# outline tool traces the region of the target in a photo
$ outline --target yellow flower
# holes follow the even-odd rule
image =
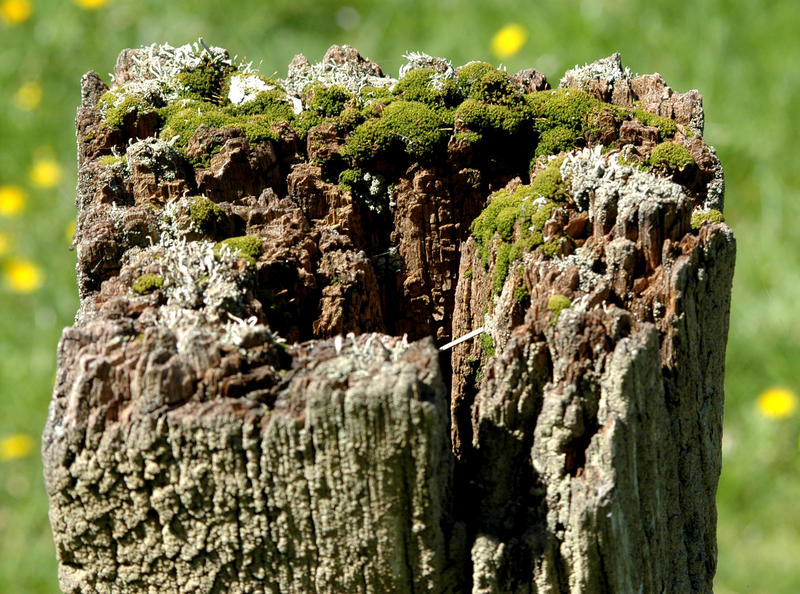
[[[7,461],[25,457],[30,453],[33,448],[34,442],[30,436],[23,434],[16,434],[0,439],[0,461]]]
[[[794,414],[797,408],[797,397],[793,392],[788,389],[779,387],[773,387],[762,392],[759,396],[757,402],[757,406],[761,414],[767,418],[776,419],[786,418]]]
[[[31,181],[36,187],[45,188],[51,188],[57,185],[61,178],[61,168],[57,161],[51,157],[44,157],[36,160],[31,168],[29,173]]]
[[[3,270],[5,281],[13,291],[21,293],[29,293],[38,290],[42,285],[44,281],[44,275],[41,269],[35,264],[29,261],[21,259],[11,259],[5,263]]]
[[[68,224],[65,229],[64,233],[68,243],[72,244],[73,239],[76,227],[76,220],[72,219]]]
[[[30,111],[36,108],[39,104],[43,95],[42,87],[36,82],[31,81],[22,85],[17,91],[15,95],[15,103],[19,109],[26,111]]]
[[[18,24],[28,19],[32,12],[32,6],[29,0],[3,0],[0,4],[0,16],[6,21],[11,24]]]
[[[4,186],[0,186],[0,215],[10,217],[18,214],[25,208],[26,197],[23,189],[17,186],[9,185]]]
[[[107,4],[107,0],[75,0],[76,4],[83,9],[92,10],[100,8]]]
[[[527,40],[527,30],[520,24],[513,23],[505,26],[498,31],[492,39],[491,44],[492,53],[499,58],[507,58],[517,53],[523,46]]]
[[[11,240],[10,236],[6,233],[0,232],[0,257],[5,256],[10,250],[11,244]]]

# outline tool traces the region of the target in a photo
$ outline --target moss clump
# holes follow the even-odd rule
[[[467,279],[472,279],[473,275],[473,271],[472,268],[470,268],[465,271],[464,276]]]
[[[359,97],[361,101],[365,103],[371,101],[382,98],[389,98],[392,94],[389,87],[379,87],[368,85],[366,85],[359,90]]]
[[[454,81],[450,79],[444,79],[431,68],[420,68],[409,71],[395,86],[393,93],[407,101],[417,101],[433,106],[455,106],[462,98]]]
[[[225,111],[234,116],[262,115],[266,116],[273,121],[288,121],[292,119],[293,113],[291,106],[287,101],[285,92],[277,89],[273,90],[260,91],[253,100],[239,105],[234,105],[229,107]]]
[[[148,102],[142,97],[134,93],[124,94],[120,91],[109,91],[102,95],[98,103],[99,108],[103,114],[103,124],[105,128],[117,129],[121,128],[125,123],[126,118],[133,113],[140,114],[151,113],[156,111],[155,107]]]
[[[564,200],[569,196],[566,185],[562,177],[560,169],[564,160],[563,156],[549,161],[545,169],[539,172],[532,181],[530,186],[532,192],[537,195],[552,199],[559,202]]]
[[[107,167],[112,166],[118,163],[127,163],[127,157],[124,155],[120,156],[111,154],[113,155],[105,155],[99,158],[98,161],[99,164]]]
[[[214,247],[214,253],[218,258],[224,248],[228,248],[236,258],[247,261],[250,266],[255,266],[256,260],[261,255],[262,245],[262,241],[259,236],[247,236],[231,237],[217,243]]]
[[[181,96],[188,98],[213,101],[220,103],[223,101],[222,88],[227,76],[232,68],[231,66],[222,62],[213,60],[207,55],[202,58],[201,62],[194,70],[181,72],[176,78],[180,86]]]
[[[352,192],[359,184],[363,182],[363,172],[358,169],[345,169],[339,174],[338,181],[339,186],[343,189]]]
[[[364,122],[365,118],[361,111],[351,106],[346,106],[335,120],[337,127],[340,131],[352,131],[359,125]]]
[[[279,121],[288,121],[291,117],[291,109],[286,102],[267,102],[272,108],[263,113],[239,114],[235,112],[242,107],[221,108],[210,103],[194,100],[180,100],[158,111],[163,122],[160,137],[167,141],[177,136],[175,147],[184,151],[189,140],[196,130],[202,125],[214,128],[232,128],[241,129],[250,142],[262,142],[268,140],[277,140],[278,135],[273,129],[273,124]]]
[[[552,239],[542,244],[541,249],[544,254],[550,258],[553,258],[559,255],[561,251],[560,243],[558,239]]]
[[[334,121],[339,128],[348,130],[354,128],[358,120],[364,120],[360,112],[348,104],[352,101],[353,97],[345,88],[335,85],[327,87],[317,81],[305,87],[304,98],[307,108],[293,119],[293,127],[302,136],[306,136],[310,129],[326,121]],[[339,116],[345,111],[349,111],[346,115],[346,121]]]
[[[547,304],[547,308],[551,313],[550,325],[555,324],[563,310],[571,307],[571,300],[564,295],[556,294],[550,297]]]
[[[652,166],[659,166],[672,171],[679,170],[681,171],[695,164],[694,160],[686,148],[676,143],[667,141],[660,144],[655,147],[648,158],[647,163]]]
[[[494,275],[492,283],[493,294],[497,294],[501,291],[507,277],[509,269],[513,263],[521,257],[525,247],[523,241],[518,241],[513,243],[501,242],[498,244]]]
[[[404,151],[413,158],[424,160],[432,158],[447,139],[447,132],[444,128],[444,122],[433,109],[421,102],[398,100],[386,106],[377,119],[370,119],[357,127],[346,143],[345,152],[360,162],[367,162],[387,157],[392,154]]]
[[[467,138],[472,142],[481,140],[485,138],[494,139],[505,139],[520,132],[525,118],[524,111],[490,103],[481,102],[474,99],[468,99],[456,108],[454,116],[456,121],[478,136]]]
[[[312,83],[304,92],[309,112],[323,118],[338,116],[352,97],[351,93],[339,85],[325,86],[320,83]]]
[[[566,195],[558,168],[560,163],[554,160],[548,168],[538,175],[546,175],[537,185],[538,190],[534,191],[534,185],[521,185],[512,192],[501,190],[492,195],[491,201],[471,225],[471,232],[476,241],[477,253],[486,267],[488,266],[490,251],[493,242],[497,240],[495,266],[492,286],[495,294],[501,290],[511,265],[525,253],[534,249],[543,243],[542,231],[558,202],[564,199]]]
[[[648,112],[638,107],[636,107],[631,110],[630,114],[647,126],[653,126],[659,128],[659,135],[662,140],[669,137],[673,137],[678,132],[677,124],[671,119]]]
[[[523,285],[517,286],[514,292],[514,297],[515,301],[519,303],[523,303],[531,298],[527,286]]]
[[[204,232],[212,232],[219,218],[224,214],[222,209],[216,204],[205,196],[197,196],[192,200],[189,210],[190,217],[197,229]]]
[[[494,69],[487,72],[472,84],[468,94],[468,97],[476,100],[510,106],[518,107],[523,105],[523,100],[522,95],[519,90],[515,89],[510,81],[509,76],[506,72]]]
[[[535,156],[553,155],[562,152],[566,152],[578,146],[579,138],[574,130],[565,126],[558,126],[547,130],[543,131],[535,152]]]
[[[486,358],[489,358],[495,356],[495,347],[494,342],[491,336],[487,331],[481,334],[480,342],[482,350]]]
[[[714,223],[719,223],[724,222],[724,217],[723,213],[715,209],[708,209],[710,210],[697,211],[692,214],[691,221],[691,225],[692,229],[699,229],[705,222]]]
[[[527,94],[525,98],[531,110],[538,130],[544,131],[560,127],[566,128],[572,131],[576,137],[582,137],[588,124],[588,119],[592,109],[606,104],[585,92],[572,89],[556,89]]]
[[[457,71],[456,86],[457,90],[464,98],[509,106],[522,106],[523,102],[522,94],[513,86],[507,73],[494,67],[490,64],[483,62],[473,62],[462,67]]]
[[[133,291],[141,295],[148,293],[161,288],[163,285],[164,280],[162,276],[148,273],[140,275],[134,282],[131,287]]]

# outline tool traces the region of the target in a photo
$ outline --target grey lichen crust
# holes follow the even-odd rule
[[[178,47],[157,44],[120,53],[111,89],[93,72],[84,76],[77,121],[79,157],[76,246],[80,310],[59,344],[57,377],[42,443],[61,588],[66,592],[710,592],[716,563],[714,496],[719,474],[724,362],[736,241],[723,220],[724,174],[715,150],[704,142],[702,96],[672,91],[659,75],[631,75],[618,54],[566,72],[556,90],[533,68],[513,74],[479,61],[455,67],[446,59],[409,51],[396,79],[349,46],[332,46],[319,63],[295,56],[284,79],[265,77],[224,50],[201,41]],[[442,352],[437,348],[468,333],[477,336]]]
[[[131,345],[124,329],[91,324],[87,328],[68,332],[62,345],[62,370],[76,390],[48,428],[47,457],[51,460],[69,460],[69,464],[48,464],[45,475],[51,492],[51,519],[61,559],[59,577],[64,592],[265,592],[388,591],[445,591],[452,585],[445,536],[451,528],[441,522],[452,474],[447,434],[446,393],[431,342],[403,345],[400,340],[376,335],[317,343],[302,358],[315,369],[295,372],[270,406],[248,399],[222,398],[165,409],[162,396],[178,394],[182,378],[158,376],[163,367],[150,360],[144,370],[114,368],[113,363]],[[83,399],[111,373],[129,374],[130,385],[143,387],[133,401],[134,409],[106,422],[103,433],[74,431],[83,405],[108,414],[99,400]],[[211,345],[207,337],[195,337],[193,348],[177,353],[189,374],[213,370],[201,345]],[[160,414],[137,415],[137,407],[145,407]],[[78,342],[82,347],[68,351],[64,345]]]

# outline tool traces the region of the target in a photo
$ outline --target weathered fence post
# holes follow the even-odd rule
[[[84,76],[77,125],[79,164],[76,243],[81,310],[59,344],[57,380],[43,437],[44,472],[64,592],[710,592],[716,563],[715,493],[720,469],[724,360],[736,243],[722,220],[724,181],[716,152],[703,141],[703,104],[698,92],[674,93],[658,75],[632,76],[616,55],[568,72],[554,91],[535,69],[509,74],[479,62],[454,69],[448,60],[412,53],[396,81],[348,46],[332,47],[319,64],[296,56],[284,80],[265,79],[202,41],[189,47],[155,46],[121,52],[110,90],[94,72]],[[484,331],[444,351],[437,348],[480,328]]]

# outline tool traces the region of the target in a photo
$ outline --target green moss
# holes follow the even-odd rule
[[[472,132],[479,134],[479,138],[492,137],[496,139],[501,138],[507,138],[520,132],[522,125],[525,120],[525,111],[511,108],[501,105],[481,102],[474,99],[468,99],[456,108],[454,116],[455,120],[461,123]]]
[[[491,201],[471,225],[471,231],[477,245],[477,251],[486,266],[488,263],[489,249],[496,235],[500,243],[509,242],[513,237],[515,228],[519,228],[518,248],[511,252],[506,252],[504,257],[512,255],[519,256],[522,251],[532,249],[541,243],[541,232],[555,205],[550,198],[543,204],[537,204],[535,201],[539,194],[535,193],[530,185],[522,185],[512,192],[501,190],[492,195]],[[498,260],[501,257],[498,246]],[[513,262],[514,258],[508,261]]]
[[[564,161],[564,157],[559,157],[550,161],[545,169],[539,172],[532,181],[530,186],[532,192],[536,195],[552,199],[556,201],[563,201],[569,196],[568,191],[561,174],[560,168]]]
[[[466,65],[458,70],[456,81],[456,87],[461,96],[483,102],[487,102],[509,106],[521,107],[523,103],[523,96],[512,84],[507,73],[494,67],[490,64],[483,62],[476,62]]]
[[[420,68],[409,71],[395,86],[393,93],[407,101],[418,101],[433,106],[454,106],[461,100],[461,96],[454,81],[443,79],[437,76],[436,72],[430,68]]]
[[[222,62],[212,60],[209,56],[204,56],[200,64],[194,70],[181,72],[176,78],[181,87],[181,96],[188,98],[214,101],[219,103],[223,102],[222,89],[225,79],[232,67]]]
[[[230,114],[223,111],[216,106],[208,103],[196,100],[179,100],[159,110],[159,115],[163,122],[160,137],[165,140],[170,140],[177,136],[175,146],[180,149],[185,149],[189,140],[196,130],[202,125],[215,128],[232,127],[238,120]]]
[[[325,86],[317,82],[311,84],[305,89],[304,93],[308,107],[307,111],[322,118],[338,116],[352,97],[351,93],[339,85]]]
[[[190,217],[197,229],[201,231],[208,232],[212,231],[216,223],[223,214],[223,211],[212,201],[204,196],[197,196],[192,201],[189,209]]]
[[[348,191],[353,191],[363,180],[363,171],[356,169],[346,169],[339,174],[338,181],[339,186]]]
[[[266,116],[273,121],[290,121],[293,116],[293,111],[291,106],[286,100],[286,96],[285,92],[276,89],[259,92],[253,100],[239,105],[231,106],[225,111],[235,116],[262,115]]]
[[[483,332],[480,339],[481,345],[482,350],[486,358],[494,357],[495,353],[495,347],[494,342],[491,336],[488,332]]]
[[[361,111],[351,106],[346,106],[339,115],[335,123],[340,131],[352,131],[365,120],[365,118]]]
[[[546,175],[539,183],[536,192],[533,185],[523,185],[510,192],[502,190],[492,195],[491,201],[471,225],[471,233],[475,239],[477,253],[488,268],[491,245],[496,241],[496,255],[492,285],[495,294],[501,290],[511,266],[525,254],[543,243],[542,229],[557,205],[556,200],[564,200],[565,192],[559,170],[560,162],[555,161],[539,175]],[[547,198],[543,203],[539,202],[540,197]]]
[[[477,144],[483,140],[483,136],[479,133],[475,132],[459,132],[455,134],[455,141],[465,143],[469,145]]]
[[[564,295],[556,294],[550,297],[547,304],[547,308],[551,313],[550,325],[555,324],[563,310],[571,307],[571,300]]]
[[[524,104],[522,94],[512,86],[509,76],[506,72],[497,69],[487,72],[471,85],[468,97],[476,100],[510,106],[519,107]]]
[[[123,127],[127,115],[133,113],[141,114],[154,112],[155,108],[142,97],[133,93],[125,94],[118,90],[106,92],[99,100],[98,106],[103,114],[103,124],[106,128],[117,129]]]
[[[699,229],[705,222],[714,223],[719,223],[724,222],[724,217],[723,213],[715,209],[711,209],[703,211],[697,211],[692,214],[691,221],[691,225],[692,229]]]
[[[535,156],[553,155],[562,152],[566,152],[576,147],[579,141],[579,137],[574,130],[565,126],[557,126],[557,127],[546,130],[541,133],[540,139],[535,152]]]
[[[677,133],[678,129],[676,123],[671,119],[648,112],[638,107],[634,107],[630,112],[632,116],[641,121],[644,125],[657,127],[659,130],[659,135],[662,140],[666,138],[672,137]]]
[[[572,131],[576,137],[582,137],[587,127],[589,115],[594,108],[607,105],[585,92],[572,89],[553,89],[555,90],[542,91],[524,95],[531,110],[538,129],[544,131],[560,127],[566,128]]]
[[[473,275],[473,271],[472,268],[470,268],[465,271],[464,276],[467,279],[472,279]]]
[[[238,258],[246,261],[252,266],[256,264],[256,259],[260,256],[262,248],[262,240],[259,236],[247,236],[231,237],[217,243],[214,247],[214,253],[218,258],[224,247],[230,249],[234,256]]]
[[[501,242],[498,244],[494,275],[492,280],[493,290],[493,294],[497,294],[501,291],[507,277],[510,267],[515,261],[519,259],[524,251],[525,242],[518,241],[513,243]]]
[[[98,161],[99,164],[105,166],[110,166],[114,165],[118,163],[127,163],[127,159],[125,155],[120,156],[111,154],[113,155],[105,155],[99,158]]]
[[[189,140],[196,130],[202,125],[214,128],[240,128],[251,142],[262,142],[268,140],[277,140],[278,135],[272,128],[277,121],[284,121],[291,116],[291,109],[285,102],[281,105],[275,104],[267,113],[235,114],[233,108],[221,108],[210,103],[194,100],[180,100],[158,111],[163,122],[160,137],[165,140],[171,140],[174,136],[178,137],[175,143],[176,148],[185,150]]]
[[[346,143],[346,153],[360,162],[368,162],[376,159],[389,157],[392,153],[404,151],[416,159],[431,159],[447,139],[447,132],[443,127],[444,123],[437,113],[422,102],[398,100],[386,106],[378,119],[370,119],[357,127]]]
[[[164,280],[162,276],[154,274],[143,274],[136,279],[132,285],[132,290],[140,295],[148,293],[161,288],[163,285]]]
[[[366,85],[359,90],[359,97],[363,102],[367,102],[382,98],[389,98],[392,94],[389,87],[377,87],[369,85]]]
[[[542,244],[541,249],[544,254],[550,258],[554,258],[560,254],[560,247],[559,240],[554,239],[546,242]]]
[[[683,170],[687,167],[694,165],[695,162],[688,150],[684,147],[676,143],[667,141],[660,144],[655,147],[648,158],[646,162],[652,166],[660,166],[670,170]]]
[[[523,303],[531,298],[527,286],[523,285],[517,286],[514,292],[514,299],[519,303]]]

